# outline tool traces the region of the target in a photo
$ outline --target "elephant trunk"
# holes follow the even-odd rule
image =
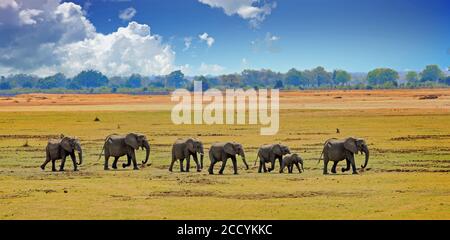
[[[366,168],[367,164],[368,164],[369,156],[369,151],[367,147],[366,146],[363,150],[363,151],[365,155],[365,160],[364,165],[361,166],[363,169]]]
[[[145,142],[144,140],[143,145],[142,147],[145,148],[146,152],[146,156],[144,161],[142,161],[142,164],[146,164],[148,162],[150,154],[150,146],[148,142],[146,140]]]
[[[204,153],[200,153],[200,168],[203,169],[203,165]]]
[[[79,159],[79,163],[78,161],[77,165],[81,165],[82,163],[82,158],[83,160],[82,155],[82,151],[79,151],[78,153]]]
[[[247,170],[249,169],[249,167],[246,161],[245,154],[242,150],[242,153],[240,154],[245,165]]]

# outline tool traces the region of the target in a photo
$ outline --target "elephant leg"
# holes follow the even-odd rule
[[[293,164],[291,163],[288,167],[288,172],[291,173],[293,172]]]
[[[271,159],[270,163],[271,161],[271,166],[268,170],[268,172],[272,172],[270,171],[274,170],[275,166],[275,163],[276,159],[274,158],[272,159]]]
[[[263,168],[264,173],[268,172],[268,171],[266,167],[265,161],[261,160],[261,164]]]
[[[231,159],[233,164],[234,174],[237,175],[238,174],[237,167],[237,161],[235,156],[231,157]]]
[[[280,169],[280,173],[281,173],[282,159],[282,157],[279,157],[278,161],[279,160]]]
[[[105,170],[109,170],[109,166],[108,163],[109,159],[109,155],[105,154],[105,166],[102,168]]]
[[[78,171],[77,166],[75,153],[71,153],[70,156],[73,163],[74,171]]]
[[[324,160],[323,158],[324,163],[323,174],[326,175],[328,174],[327,168],[328,166],[328,162],[329,160],[327,156],[326,157],[324,153]]]
[[[284,169],[286,166],[286,165],[284,162],[279,166],[281,166],[280,169],[280,173],[284,173]],[[287,166],[289,172],[289,165],[287,165]]]
[[[260,158],[259,164],[258,173],[261,173],[262,172],[263,164]]]
[[[119,159],[119,157],[114,157],[114,160],[112,166],[113,169],[117,169],[117,163]]]
[[[342,172],[345,172],[350,170],[350,166],[351,164],[349,160],[347,158],[346,161],[346,165],[347,163],[346,168],[342,168],[342,170],[341,168]]]
[[[300,166],[299,168],[299,163],[295,163],[296,168],[298,169],[299,173],[302,173]]]
[[[44,170],[46,165],[51,161],[51,159],[48,152],[46,154],[46,159],[42,165],[39,167],[43,170]]]
[[[62,158],[60,167],[59,171],[64,171],[64,169],[66,158],[68,156],[64,155]]]
[[[223,172],[225,168],[227,160],[227,157],[223,156],[222,159],[222,164],[221,168],[219,172],[219,174],[223,174]]]
[[[132,158],[129,154],[125,155],[127,156],[127,163],[123,163],[122,166],[123,168],[127,168],[127,167],[131,166]]]
[[[174,163],[175,163],[176,159],[174,153],[172,155],[172,159],[171,163],[169,167],[169,171],[172,172]]]
[[[52,160],[52,170],[53,172],[57,171],[56,168],[56,159],[52,159],[51,162]]]
[[[197,172],[201,172],[201,165],[199,163],[198,158],[196,153],[194,154],[193,155],[193,159],[196,164]]]
[[[352,168],[352,174],[358,174],[357,170],[356,169],[355,161],[354,156],[351,156],[350,159],[351,164]]]
[[[336,174],[336,166],[337,168],[338,161],[335,161],[334,163],[333,161],[333,165],[331,171],[332,173]]]
[[[190,154],[187,154],[186,163],[186,172],[189,172],[190,168]]]
[[[210,165],[208,169],[208,173],[212,175],[213,174],[214,164],[217,162],[212,152],[210,150],[209,153]]]
[[[183,164],[184,160],[184,158],[182,159],[180,159],[180,172],[185,172]]]
[[[133,164],[133,170],[139,170],[137,163],[135,151],[133,150],[132,150],[130,155],[131,155],[132,160]]]

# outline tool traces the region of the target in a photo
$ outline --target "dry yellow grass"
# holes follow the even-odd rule
[[[206,126],[173,125],[170,120],[170,98],[166,96],[88,95],[22,95],[9,99],[0,97],[0,219],[450,219],[450,90],[446,89],[427,90],[282,92],[281,96],[280,131],[276,136],[259,136],[259,125],[230,125]],[[306,159],[304,174],[256,174],[256,167],[246,171],[238,159],[240,175],[231,175],[230,162],[224,176],[193,172],[189,173],[168,172],[171,145],[177,137],[196,136],[203,140],[207,148],[212,142],[230,140],[241,142],[245,147],[249,164],[253,166],[257,148],[262,144],[272,142],[284,142]],[[125,133],[131,131],[146,133],[152,145],[151,160],[154,164],[139,171],[123,170],[104,172],[102,168],[103,160],[97,161],[104,137],[112,132]],[[372,151],[368,170],[357,176],[342,174],[323,176],[321,172],[322,165],[317,163],[323,141],[332,137],[344,137],[351,135],[365,137]],[[71,172],[71,162],[66,165],[67,173],[42,172],[38,167],[44,160],[44,149],[47,138],[62,133],[79,136],[85,150],[85,161],[80,172]],[[419,100],[420,95],[438,95],[439,99]],[[361,162],[364,158],[359,154],[356,161]],[[144,153],[139,152],[138,157],[142,160]],[[27,140],[29,147],[22,147]],[[92,121],[99,116],[100,122]],[[205,157],[206,166],[210,165]]]

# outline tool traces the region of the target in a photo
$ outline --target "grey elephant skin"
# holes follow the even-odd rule
[[[131,165],[131,161],[133,164],[133,170],[139,170],[137,163],[135,151],[140,147],[146,150],[146,155],[145,160],[141,163],[144,164],[148,163],[150,152],[150,145],[145,135],[137,133],[130,133],[126,135],[119,135],[115,134],[109,135],[106,139],[103,147],[102,152],[104,151],[105,162],[104,165],[104,170],[109,170],[109,166],[108,162],[110,157],[114,157],[114,161],[112,165],[112,169],[117,169],[117,162],[119,158],[123,156],[127,156],[127,163],[122,165],[123,169]],[[99,160],[101,157],[100,153]]]
[[[182,139],[177,139],[172,147],[172,160],[169,169],[172,172],[174,164],[176,160],[180,160],[180,171],[184,173],[183,163],[186,158],[186,172],[189,172],[190,168],[190,157],[192,156],[196,164],[197,171],[200,172],[203,167],[203,162],[204,154],[203,143],[199,140],[192,138],[186,138]],[[199,165],[197,153],[200,154],[200,163]]]
[[[365,154],[365,163],[361,166],[363,170],[367,166],[369,158],[369,150],[366,143],[364,139],[352,137],[347,137],[349,138],[339,140],[337,139],[330,139],[325,142],[321,156],[319,159],[319,163],[323,155],[324,166],[323,169],[323,174],[328,174],[327,168],[329,160],[333,162],[333,165],[331,171],[332,173],[336,173],[336,166],[339,161],[346,160],[347,165],[346,168],[342,168],[342,172],[350,171],[350,164],[352,168],[353,174],[357,174],[357,173],[354,155],[355,153],[360,152]]]
[[[260,163],[258,171],[260,173],[261,173],[263,169],[265,173],[267,171],[271,172],[275,167],[275,162],[278,158],[281,167],[282,163],[282,159],[284,155],[289,154],[291,153],[289,147],[285,145],[279,144],[270,144],[266,145],[263,145],[260,147],[255,160],[255,166],[258,159],[259,157],[259,163]],[[265,163],[271,163],[271,167],[267,170]],[[280,171],[281,173],[281,168]]]
[[[292,154],[288,154],[284,156],[282,162],[281,167],[281,171],[279,172],[283,173],[284,172],[284,168],[287,167],[288,169],[288,173],[292,173],[293,171],[293,166],[295,165],[299,172],[300,173],[302,173],[304,171],[303,164],[303,159],[298,154],[294,153]],[[300,167],[301,164],[301,169]]]
[[[213,174],[213,170],[214,166],[217,162],[223,162],[220,171],[219,169],[219,174],[223,174],[224,169],[226,165],[227,159],[231,158],[233,165],[234,170],[234,174],[238,174],[237,168],[237,164],[236,155],[240,155],[248,171],[249,167],[245,159],[245,153],[242,145],[238,143],[232,142],[225,142],[223,143],[213,143],[209,151],[209,156],[211,163],[208,170],[209,174]]]
[[[47,163],[52,161],[52,171],[56,171],[55,161],[62,159],[59,171],[64,171],[64,167],[67,155],[71,157],[73,163],[74,171],[78,171],[77,165],[82,165],[82,158],[83,152],[79,140],[75,138],[71,137],[63,137],[60,139],[50,139],[46,147],[46,159],[44,163],[40,166],[43,171]],[[77,151],[79,156],[79,161],[80,162],[76,163],[75,151]]]

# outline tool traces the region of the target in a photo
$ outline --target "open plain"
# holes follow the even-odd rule
[[[450,89],[422,89],[416,90],[290,91],[280,93],[280,130],[276,136],[259,136],[260,125],[174,125],[169,117],[173,104],[168,96],[128,95],[85,95],[31,94],[0,98],[0,219],[450,219]],[[250,169],[246,171],[238,158],[239,175],[232,175],[230,160],[224,175],[208,175],[206,168],[200,173],[195,172],[193,160],[190,173],[180,173],[178,164],[169,172],[171,146],[176,138],[195,136],[203,141],[207,151],[211,143],[218,141],[236,141],[244,145]],[[151,146],[150,165],[136,172],[129,168],[103,172],[103,158],[97,160],[105,138],[110,133],[140,132],[146,134]],[[330,138],[343,138],[347,136],[365,137],[371,152],[368,167],[358,175],[340,174],[322,175],[322,162],[317,164],[324,141]],[[305,172],[301,174],[258,173],[253,165],[258,147],[263,143],[282,142],[305,158]],[[48,138],[58,137],[61,133],[79,137],[84,149],[84,162],[79,172],[72,172],[71,160],[66,162],[66,172],[51,172],[49,164],[44,172],[38,167],[45,159],[45,148]],[[357,167],[361,165],[364,157],[356,154]],[[138,160],[144,159],[144,151],[138,151]],[[205,154],[205,168],[209,166],[209,159]],[[346,163],[340,162],[338,170]]]

